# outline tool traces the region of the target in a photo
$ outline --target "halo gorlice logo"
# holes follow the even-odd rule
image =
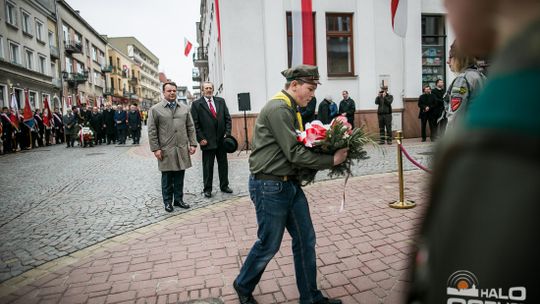
[[[460,270],[451,274],[447,282],[447,295],[449,296],[446,303],[449,304],[524,304],[526,299],[526,288],[522,286],[511,287],[507,289],[499,288],[495,288],[479,289],[479,283],[477,278],[474,273],[464,270]]]

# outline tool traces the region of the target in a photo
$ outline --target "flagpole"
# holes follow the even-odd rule
[[[405,97],[406,81],[406,59],[405,52],[406,54],[405,41],[405,37],[402,37],[402,65],[403,63],[402,72],[402,102]]]

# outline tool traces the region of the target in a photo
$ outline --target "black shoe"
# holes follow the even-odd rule
[[[210,198],[212,196],[211,191],[204,191],[204,195],[206,198]]]
[[[233,190],[229,187],[228,186],[226,187],[221,189],[222,192],[227,193],[233,193]]]
[[[383,145],[386,143],[384,141],[380,141],[379,144],[379,145]]]
[[[238,296],[240,304],[258,304],[258,302],[253,298],[252,294],[246,295],[241,294],[241,293],[238,288],[238,286],[236,283],[236,281],[233,282],[233,287],[235,290]]]
[[[390,145],[393,143],[390,141],[388,141],[387,144]]]
[[[425,142],[426,142],[426,139],[424,138],[420,141]]]
[[[343,302],[339,299],[331,299],[324,297],[322,299],[316,302],[313,303],[318,304],[340,304]]]
[[[185,209],[189,209],[190,207],[190,205],[182,201],[178,202],[179,201],[176,201],[172,204],[175,206]]]
[[[170,204],[172,203],[167,203],[169,204],[165,204],[165,211],[170,212],[172,212],[174,210],[172,205]]]

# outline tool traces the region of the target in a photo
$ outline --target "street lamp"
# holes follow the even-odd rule
[[[65,71],[63,71],[61,72],[62,76],[60,80],[61,82],[61,88],[60,95],[61,103],[62,113],[67,113],[67,104],[65,104],[64,97],[64,81],[68,81],[67,80],[69,76],[69,73]]]

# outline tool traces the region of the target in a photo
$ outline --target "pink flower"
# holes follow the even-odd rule
[[[347,128],[349,135],[352,131],[352,126],[348,121],[345,115],[340,115],[338,116],[332,120],[331,125],[333,128],[335,124],[340,123],[345,127]]]

